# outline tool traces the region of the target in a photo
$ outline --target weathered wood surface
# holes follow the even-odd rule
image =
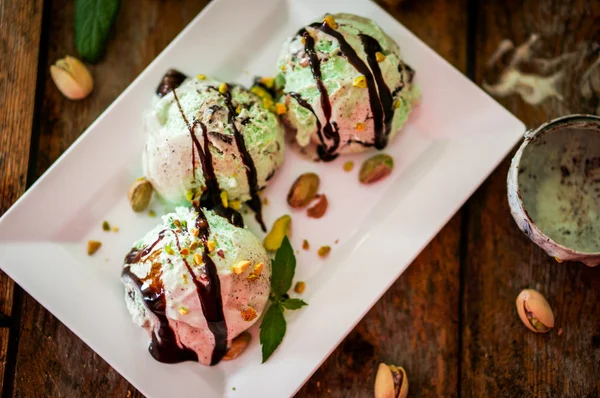
[[[32,1],[6,0],[0,2],[0,216],[10,207],[26,189],[31,137],[34,112],[40,36],[40,28],[42,17],[42,1]],[[0,270],[0,385],[11,385],[14,356],[12,352],[15,347],[7,348],[16,336],[17,329],[11,327],[13,296],[15,284]],[[4,382],[5,372],[9,379]]]
[[[600,313],[597,306],[600,301],[600,272],[578,263],[557,263],[520,233],[510,215],[506,197],[506,176],[509,164],[507,158],[468,202],[468,223],[466,231],[467,253],[463,275],[464,285],[460,390],[461,396],[496,397],[534,396],[547,397],[596,397],[600,395]],[[485,63],[502,39],[509,39],[518,44],[525,42],[533,32],[541,35],[539,55],[550,58],[582,49],[586,42],[600,39],[600,2],[544,0],[529,2],[512,1],[480,1],[477,8],[476,51],[477,82],[481,82],[485,72]],[[536,127],[547,120],[566,114],[593,111],[592,100],[586,102],[575,92],[589,59],[580,54],[577,62],[567,70],[561,89],[565,92],[563,101],[553,98],[533,107],[514,95],[500,100],[502,104],[518,116],[529,127]],[[547,335],[537,335],[527,331],[516,315],[514,302],[521,289],[530,287],[537,289],[546,296],[556,315],[556,328]]]
[[[376,365],[383,360],[406,367],[413,396],[600,396],[600,312],[596,309],[600,296],[600,273],[579,264],[557,264],[520,234],[510,217],[506,201],[505,178],[508,166],[507,159],[456,215],[343,342],[297,395],[301,397],[371,397]],[[23,193],[26,185],[44,172],[58,157],[205,5],[205,1],[181,0],[176,3],[147,0],[124,2],[104,59],[91,69],[98,83],[91,97],[78,103],[64,99],[49,78],[48,68],[56,59],[75,52],[72,33],[73,1],[61,0],[28,2],[0,0],[0,113],[0,215]],[[600,42],[600,3],[580,0],[499,1],[467,0],[381,0],[385,8],[456,67],[481,83],[486,73],[486,61],[505,37],[520,45],[534,32],[543,35],[542,56],[551,57],[578,50],[563,86],[565,100],[552,99],[534,107],[514,95],[500,101],[531,127],[552,117],[577,111],[592,112],[599,103],[597,97],[587,98],[573,87],[594,58],[594,41]],[[33,299],[19,290],[13,305],[13,283],[0,273],[0,312],[9,315],[14,306],[19,316],[8,319],[13,331],[7,367],[8,328],[0,326],[0,382],[4,396],[142,396],[134,388]],[[536,287],[548,297],[557,318],[557,328],[548,336],[537,336],[525,330],[515,313],[514,298],[523,287]],[[38,72],[38,56],[42,63]]]

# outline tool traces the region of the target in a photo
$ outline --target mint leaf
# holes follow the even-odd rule
[[[300,299],[296,298],[289,298],[281,302],[281,303],[286,309],[291,310],[296,310],[304,306],[308,305],[307,303]]]
[[[75,0],[75,43],[78,52],[83,59],[91,63],[97,62],[100,58],[102,54],[112,26],[116,19],[119,10],[120,0]]]
[[[280,344],[286,332],[286,322],[283,313],[284,310],[282,306],[279,302],[272,302],[263,319],[260,328],[260,340],[262,347],[262,364],[266,361]]]
[[[296,261],[292,246],[291,245],[287,236],[285,236],[280,247],[277,251],[272,263],[271,290],[276,296],[280,296],[286,293],[291,287],[292,281],[295,273]]]

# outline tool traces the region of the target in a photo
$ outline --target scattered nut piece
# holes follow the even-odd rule
[[[201,254],[199,253],[195,253],[194,256],[194,263],[198,265],[202,264],[203,263],[203,259]]]
[[[191,230],[190,231],[193,236],[198,237],[199,235],[199,230],[197,228],[193,227],[189,229]]]
[[[256,311],[252,306],[248,306],[247,308],[241,310],[240,312],[243,320],[249,322],[257,318],[257,316],[258,316]]]
[[[190,253],[189,249],[184,247],[180,250],[180,254],[183,256],[188,256]]]
[[[554,316],[551,308],[544,296],[535,290],[531,289],[524,289],[518,296],[516,300],[516,305],[519,316],[526,327],[535,332],[540,333],[548,333],[554,326]]]
[[[100,241],[90,240],[88,241],[87,252],[89,256],[90,254],[90,256],[94,254],[98,251],[102,244]]]
[[[146,209],[150,201],[152,194],[153,189],[151,183],[144,178],[142,179],[138,179],[133,183],[129,189],[128,194],[128,198],[130,202],[132,209],[137,212],[142,211]]]
[[[221,249],[220,248],[217,252],[217,256],[218,255],[222,258],[226,257],[224,255],[224,251]]]
[[[67,55],[64,59],[57,60],[55,64],[50,66],[50,73],[53,81],[61,93],[71,100],[79,100],[88,96],[92,91],[94,84],[91,74],[82,62],[75,58]]]
[[[302,248],[305,250],[309,250],[310,246],[308,241],[305,238],[303,241]]]
[[[272,77],[261,77],[260,79],[260,83],[262,84],[269,89],[270,89],[273,87],[275,79]]]
[[[204,80],[206,79],[206,75],[202,74],[197,74],[196,77],[196,79],[200,80]]]
[[[313,173],[304,173],[298,177],[292,185],[288,193],[287,200],[288,204],[293,208],[302,208],[309,204],[316,194],[318,190],[320,180],[317,174]]]
[[[310,62],[308,57],[304,57],[299,61],[299,65],[304,68],[308,66],[309,66]]]
[[[256,275],[260,275],[262,273],[265,264],[262,262],[258,262],[254,267],[254,272]]]
[[[221,94],[223,94],[227,93],[228,89],[228,87],[227,83],[221,83],[218,90]]]
[[[379,364],[379,365],[375,381],[374,392],[374,398],[406,398],[408,393],[408,381],[405,370],[401,367],[398,367],[394,365],[387,365],[384,363]]]
[[[301,281],[297,282],[294,288],[294,291],[299,294],[302,294],[304,291],[306,286],[305,282]]]
[[[174,255],[174,251],[169,245],[165,245],[164,248],[165,252],[169,255]]]
[[[263,205],[267,206],[269,203],[268,197],[267,199],[266,196],[263,200]]]
[[[379,52],[376,52],[376,61],[380,63],[384,61],[386,57],[383,53]]]
[[[232,340],[231,346],[227,352],[222,359],[226,361],[235,359],[241,355],[249,345],[251,338],[251,334],[245,331]]]
[[[187,190],[185,194],[186,200],[190,202],[192,201],[195,195],[195,194],[194,190]]]
[[[329,27],[333,29],[337,29],[338,25],[333,17],[334,16],[328,15],[324,17],[323,22],[325,22]]]
[[[253,272],[249,274],[246,279],[249,281],[253,281],[258,279],[259,275],[257,275],[257,274]]]
[[[344,163],[343,167],[344,171],[348,172],[352,171],[352,170],[354,166],[354,162],[350,161],[348,161]]]
[[[211,240],[208,240],[206,244],[209,252],[213,252],[215,250],[216,246],[216,242]]]
[[[119,232],[119,228],[117,226],[113,226],[112,231],[116,233],[117,232]]]
[[[109,232],[111,230],[110,223],[109,225],[108,221],[103,221],[102,225],[102,229],[105,231]]]
[[[156,217],[156,213],[155,211],[151,209],[151,210],[148,211],[148,216],[151,217]]]
[[[189,309],[186,307],[181,307],[179,310],[179,311],[181,315],[185,315],[189,313]]]
[[[364,131],[365,128],[364,123],[360,122],[356,124],[355,129],[358,131]]]
[[[328,207],[328,202],[327,198],[325,194],[317,195],[316,203],[311,207],[307,209],[307,213],[308,217],[315,218],[321,218],[325,213]]]
[[[236,211],[240,209],[241,207],[241,201],[239,200],[232,200],[234,201],[229,201],[229,207]]]
[[[197,241],[193,241],[190,245],[189,249],[191,250],[189,251],[196,251],[196,250],[199,246],[199,242]]]
[[[367,159],[362,165],[359,174],[359,181],[364,184],[370,184],[378,181],[386,177],[391,174],[394,165],[393,158],[386,154],[379,154]]]
[[[270,231],[266,236],[263,243],[266,250],[274,252],[278,250],[281,245],[284,238],[289,232],[291,222],[291,218],[288,214],[280,217],[274,222],[272,227]]]
[[[564,261],[558,257],[555,256],[554,258],[558,263],[562,263]]]
[[[228,194],[227,191],[221,191],[220,196],[223,207],[228,208],[229,206],[228,198]]]
[[[172,221],[174,222],[173,223],[175,227],[179,228],[181,227],[181,223],[180,220],[176,219]]]
[[[235,274],[240,274],[242,273],[250,266],[251,262],[249,261],[240,261],[233,266],[232,269]]]
[[[318,255],[323,258],[327,257],[329,254],[331,250],[331,247],[329,246],[323,246],[318,249]]]
[[[282,103],[276,103],[275,108],[276,106],[276,114],[278,115],[282,115],[286,113],[287,111],[287,107]]]
[[[366,88],[367,86],[366,77],[364,76],[359,76],[355,78],[353,82],[353,86],[360,88]]]

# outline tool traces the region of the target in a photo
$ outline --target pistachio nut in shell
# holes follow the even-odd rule
[[[317,174],[313,173],[304,173],[297,178],[291,187],[287,197],[288,204],[293,208],[301,208],[307,206],[317,193],[319,186],[320,180]]]
[[[374,391],[374,398],[406,398],[408,391],[408,381],[405,370],[401,367],[398,367],[394,365],[387,365],[384,363],[380,363],[378,369],[375,382]]]
[[[378,181],[390,175],[394,166],[394,162],[392,157],[386,154],[378,154],[366,160],[362,165],[359,174],[359,181],[364,184],[370,184]]]
[[[518,313],[523,323],[531,330],[537,333],[548,333],[554,326],[555,322],[553,313],[551,308],[545,297],[535,290],[531,289],[524,289],[518,296],[516,300],[516,305]]]
[[[142,211],[146,209],[151,199],[153,188],[149,181],[142,177],[134,181],[130,188],[128,192],[128,198],[131,206],[133,210],[137,212]]]
[[[50,70],[51,76],[58,89],[69,99],[76,100],[82,99],[86,97],[91,93],[94,84],[93,79],[89,71],[83,63],[74,57],[67,56],[63,59],[57,60],[55,64],[50,66]]]
[[[231,346],[222,359],[226,361],[235,359],[241,355],[245,350],[248,346],[251,339],[251,334],[245,331],[232,340]]]

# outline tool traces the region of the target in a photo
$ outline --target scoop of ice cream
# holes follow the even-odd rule
[[[315,145],[320,159],[331,160],[339,154],[359,152],[371,147],[382,149],[387,143],[404,125],[412,108],[416,95],[412,83],[414,71],[402,61],[398,45],[372,20],[350,14],[334,14],[300,29],[296,35],[286,41],[278,62],[284,82],[285,102],[288,110],[284,120],[286,125],[295,135],[297,143],[303,147]]]
[[[151,337],[150,351],[157,360],[164,362],[178,362],[186,360],[197,360],[206,365],[217,363],[225,353],[232,339],[254,324],[263,311],[269,296],[271,269],[269,259],[261,243],[249,230],[230,224],[228,220],[209,210],[179,207],[173,212],[162,217],[162,223],[136,243],[126,258],[122,279],[126,289],[125,297],[128,309],[135,323],[147,329]]]
[[[264,187],[283,161],[284,151],[283,129],[274,113],[264,108],[262,100],[245,88],[215,81],[190,78],[175,89],[164,95],[145,116],[147,139],[143,162],[145,174],[159,195],[168,202],[174,205],[188,203],[195,192],[202,192],[207,189],[208,181],[213,174],[219,189],[226,191],[230,200],[249,201]]]

